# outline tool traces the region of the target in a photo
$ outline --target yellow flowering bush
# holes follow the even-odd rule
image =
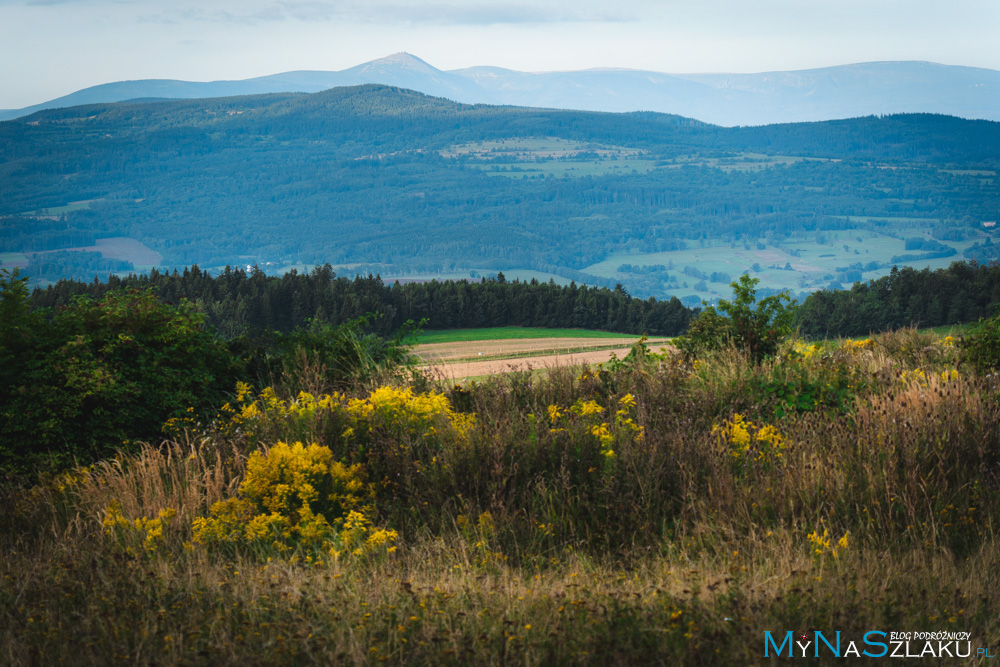
[[[226,438],[246,436],[253,444],[281,439],[316,441],[329,420],[344,412],[345,395],[337,392],[316,397],[302,390],[295,398],[284,400],[279,398],[274,390],[268,386],[255,396],[247,383],[237,383],[236,404],[228,403],[223,405],[216,419],[215,428]]]
[[[960,372],[954,368],[947,367],[939,373],[929,372],[922,369],[905,370],[900,374],[899,379],[900,383],[905,386],[915,386],[926,389],[934,383],[942,384],[946,384],[958,382],[961,377]]]
[[[124,516],[120,503],[113,501],[106,510],[102,525],[105,535],[113,539],[119,548],[126,553],[137,554],[141,552],[153,553],[164,544],[164,530],[167,524],[176,514],[175,509],[167,508],[160,511],[156,517],[141,517],[131,520]]]
[[[742,471],[751,466],[767,467],[777,462],[788,448],[788,443],[775,426],[767,424],[758,424],[737,413],[730,419],[712,428],[712,434],[719,439],[734,462],[738,470]]]
[[[328,550],[343,542],[345,534],[352,536],[349,540],[353,545],[361,533],[375,535],[365,515],[370,512],[374,491],[372,485],[366,484],[361,464],[347,466],[335,460],[329,447],[280,442],[267,450],[253,452],[248,460],[246,476],[239,488],[237,496],[214,504],[208,517],[195,518],[192,526],[196,543],[219,545],[268,545],[282,552],[298,546],[312,549]],[[383,538],[376,539],[372,546],[380,546],[395,539],[395,534],[383,531]]]
[[[223,543],[270,542],[278,548],[292,544],[322,545],[337,531],[327,526],[354,509],[367,513],[350,503],[335,507],[322,489],[315,500],[305,501],[318,470],[327,469],[325,480],[338,477],[338,466],[354,471],[350,464],[360,464],[373,484],[366,490],[364,503],[374,504],[376,496],[386,512],[401,504],[396,501],[444,483],[463,459],[477,424],[476,415],[457,411],[446,394],[385,386],[354,398],[338,392],[316,396],[303,392],[292,398],[282,398],[268,387],[255,396],[246,385],[239,385],[236,400],[222,412],[217,428],[241,439],[244,446],[253,448],[261,443],[316,443],[293,453],[285,449],[297,446],[280,444],[270,448],[267,461],[254,454],[253,467],[266,473],[248,475],[240,497],[218,506],[198,529],[203,540]],[[290,479],[272,483],[278,468]],[[282,484],[267,497],[263,489]],[[326,503],[325,510],[315,503]]]
[[[876,341],[870,338],[866,338],[861,340],[847,340],[842,343],[841,350],[849,353],[856,354],[866,350],[870,350],[876,348]]]
[[[241,382],[237,387],[236,405],[224,404],[218,419],[218,428],[226,436],[248,435],[252,442],[296,439],[313,442],[334,438],[357,442],[365,440],[375,428],[381,427],[393,434],[419,438],[467,440],[476,424],[475,415],[455,411],[447,396],[435,392],[419,393],[410,388],[380,387],[363,398],[349,398],[338,392],[316,396],[301,391],[294,399],[283,400],[269,387],[255,397],[247,385]]]
[[[808,345],[801,341],[795,341],[792,347],[792,351],[793,355],[807,361],[819,356],[823,353],[823,348],[817,344]]]
[[[924,387],[927,387],[927,375],[925,371],[918,368],[919,369],[905,370],[900,374],[900,382],[905,385],[914,384]]]
[[[960,374],[958,370],[954,368],[948,368],[943,371],[938,375],[939,379],[943,382],[957,382],[960,378]]]
[[[846,533],[838,540],[834,543],[829,535],[828,531],[825,527],[821,536],[816,529],[807,536],[813,551],[813,555],[820,558],[827,554],[831,555],[835,558],[839,558],[840,554],[848,549],[849,545],[848,533]]]
[[[350,554],[354,556],[362,556],[372,554],[384,549],[386,553],[391,553],[397,549],[392,543],[397,539],[398,535],[397,531],[374,527],[366,516],[353,510],[346,516],[341,531],[327,544],[327,553],[335,560],[344,554]]]
[[[455,412],[447,396],[435,392],[417,393],[408,387],[402,389],[386,386],[377,389],[362,399],[351,399],[347,404],[347,412],[354,422],[351,435],[364,435],[377,425],[384,426],[391,431],[404,432],[411,436],[427,438],[449,434],[459,441],[466,441],[477,423],[474,414]]]
[[[629,393],[618,400],[618,407],[611,422],[603,418],[606,409],[596,401],[579,399],[567,409],[557,405],[548,405],[547,410],[550,425],[549,434],[554,434],[578,430],[582,430],[598,440],[601,453],[608,461],[616,456],[615,445],[623,439],[638,441],[644,439],[644,428],[635,423],[632,414],[636,405],[635,397]]]
[[[604,408],[598,404],[595,400],[584,401],[580,399],[569,408],[570,412],[582,417],[586,417],[592,415],[599,415],[604,412]]]

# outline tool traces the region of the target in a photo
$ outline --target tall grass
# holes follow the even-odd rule
[[[973,644],[997,652],[1000,631],[994,603],[1000,591],[1000,496],[1000,387],[957,367],[956,350],[932,335],[909,331],[813,348],[791,341],[776,360],[756,366],[731,349],[689,365],[670,359],[581,372],[558,368],[544,377],[518,372],[463,386],[417,386],[445,393],[434,414],[379,407],[370,388],[324,402],[300,395],[245,396],[211,428],[192,427],[164,444],[46,480],[18,496],[0,531],[0,657],[13,664],[208,663],[621,664],[753,664],[762,662],[764,630],[971,631]],[[238,496],[252,451],[295,439],[326,445],[343,464],[360,464],[371,490],[370,521],[400,532],[394,548],[328,558],[310,548],[256,543],[225,551],[196,541],[191,525],[220,501]],[[114,513],[145,528],[108,529]],[[450,431],[463,414],[475,414],[475,427]],[[161,533],[147,527],[165,510]]]

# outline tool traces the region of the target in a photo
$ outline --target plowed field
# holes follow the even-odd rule
[[[427,365],[426,369],[435,375],[454,379],[506,372],[588,364],[606,363],[614,352],[620,359],[629,353],[630,347],[624,346],[621,338],[615,339],[550,338],[538,339],[475,341],[421,345],[413,350]],[[668,344],[668,339],[659,338],[646,341],[650,348],[655,351]]]

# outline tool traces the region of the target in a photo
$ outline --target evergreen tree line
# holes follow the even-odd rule
[[[208,325],[222,337],[254,336],[266,331],[290,332],[309,322],[339,325],[373,313],[367,326],[382,337],[393,334],[407,321],[423,322],[426,329],[474,328],[503,326],[576,327],[626,333],[671,336],[685,332],[690,319],[699,311],[686,308],[677,298],[662,300],[633,298],[619,286],[614,289],[540,282],[507,281],[502,274],[477,281],[440,281],[385,284],[378,275],[347,277],[337,275],[329,264],[305,273],[293,271],[276,278],[254,268],[249,271],[230,267],[215,277],[195,266],[183,270],[117,277],[86,283],[67,279],[32,294],[33,308],[56,308],[70,304],[75,295],[88,295],[97,299],[115,290],[152,289],[162,301],[175,304],[186,298],[204,315]],[[894,268],[888,276],[865,282],[857,282],[848,290],[821,290],[807,297],[798,309],[796,323],[803,335],[814,337],[856,336],[908,326],[930,327],[971,322],[990,315],[1000,299],[1000,264],[953,263],[945,270]],[[761,297],[773,291],[760,289]]]
[[[799,308],[797,320],[800,333],[812,337],[857,336],[909,326],[930,327],[970,322],[991,315],[996,304],[1000,302],[1000,264],[993,262],[989,264],[954,262],[947,269],[929,270],[916,270],[910,267],[893,268],[889,275],[866,282],[857,282],[848,290],[821,290],[810,295]]]
[[[373,313],[369,325],[376,334],[389,335],[409,320],[423,322],[426,329],[470,328],[503,326],[570,327],[604,330],[613,332],[667,336],[682,334],[694,312],[675,298],[663,300],[633,298],[621,287],[560,286],[552,282],[506,280],[502,273],[479,281],[439,281],[385,284],[378,275],[338,277],[329,264],[305,273],[293,271],[276,278],[254,268],[249,271],[230,267],[215,277],[193,265],[183,271],[159,272],[125,277],[109,276],[106,282],[62,280],[46,289],[36,289],[32,296],[33,308],[55,308],[68,305],[77,294],[100,298],[112,290],[153,289],[161,300],[173,304],[188,299],[205,315],[207,324],[225,339],[267,331],[289,332],[310,321],[339,325]]]

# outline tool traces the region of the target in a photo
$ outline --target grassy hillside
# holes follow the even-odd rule
[[[767,630],[781,643],[790,631],[816,642],[815,630],[878,655],[882,646],[862,643],[866,631],[968,632],[969,640],[951,651],[998,650],[1000,628],[993,603],[1000,591],[999,525],[1000,413],[997,382],[962,364],[954,339],[908,330],[866,339],[809,346],[789,340],[773,359],[756,366],[731,348],[687,364],[679,359],[633,363],[579,373],[515,374],[461,386],[357,386],[345,395],[241,390],[210,423],[172,420],[164,443],[44,479],[28,491],[12,489],[0,525],[0,651],[12,664],[232,663],[579,664],[761,664]],[[819,664],[840,662],[822,645]]]

